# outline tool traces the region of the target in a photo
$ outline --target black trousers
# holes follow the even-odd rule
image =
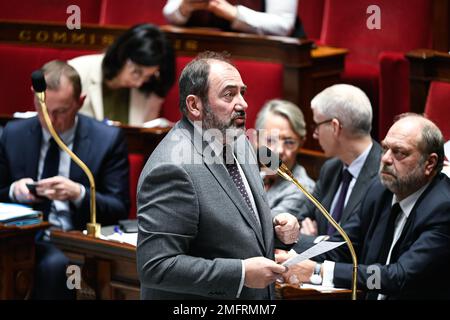
[[[66,271],[69,261],[62,251],[57,248],[51,241],[43,240],[42,237],[40,239],[36,239],[36,256],[35,279],[33,294],[33,299],[46,300],[70,300],[75,299],[76,295],[75,290],[68,289]]]

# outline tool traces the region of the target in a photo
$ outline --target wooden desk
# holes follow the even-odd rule
[[[52,240],[67,256],[72,263],[82,266],[82,288],[77,293],[77,299],[113,299],[117,300],[128,299],[139,299],[140,289],[136,264],[136,248],[132,245],[98,239],[86,236],[78,231],[67,232],[59,231],[52,231]],[[307,300],[318,300],[351,299],[351,290],[346,290],[335,292],[322,293],[318,291],[310,289],[300,289],[290,285],[282,286],[276,285],[276,293],[278,299],[294,300],[302,299]]]
[[[441,52],[425,49],[420,49],[409,52],[406,56],[410,62],[410,89],[411,111],[418,113],[423,113],[427,97],[430,84],[431,81],[439,81],[450,82],[450,54],[445,52]]]
[[[69,259],[70,263],[78,265],[82,267],[82,278],[81,289],[77,291],[77,299],[93,299],[110,300],[139,299],[140,289],[136,266],[136,249],[133,245],[98,239],[86,236],[78,231],[67,232],[59,231],[52,231],[52,242],[64,252]]]
[[[0,300],[11,299],[26,299],[30,298],[33,286],[34,278],[35,254],[35,245],[34,241],[36,232],[49,226],[48,222],[43,222],[39,224],[21,227],[6,227],[0,224]]]

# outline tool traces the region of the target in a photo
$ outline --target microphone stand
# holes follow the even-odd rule
[[[45,101],[45,90],[41,92],[35,92],[40,104],[43,114],[45,122],[50,133],[60,148],[67,152],[73,161],[84,171],[87,176],[89,180],[90,186],[90,223],[87,223],[87,230],[88,236],[99,238],[100,236],[101,225],[96,222],[96,214],[95,181],[93,176],[90,170],[64,143],[60,138],[54,129],[50,119]]]
[[[277,169],[277,174],[286,180],[291,182],[295,184],[302,192],[319,210],[323,215],[336,229],[344,239],[350,251],[351,256],[353,264],[352,281],[352,300],[357,300],[357,258],[352,244],[349,238],[346,233],[334,219],[317,199],[311,194],[300,184],[286,165],[279,160],[280,164]],[[267,148],[268,152],[265,154],[272,154],[271,150]],[[263,162],[262,164],[266,166]],[[258,152],[261,154],[261,151]]]

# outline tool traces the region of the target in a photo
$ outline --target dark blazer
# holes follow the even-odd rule
[[[377,176],[379,170],[382,150],[379,144],[373,140],[373,145],[356,181],[348,200],[341,217],[340,224],[344,224],[350,217],[359,211],[363,199],[366,194],[371,180]],[[342,172],[344,164],[337,158],[332,158],[324,163],[321,169],[318,181],[317,182],[313,194],[322,204],[330,212],[333,199],[339,187],[341,180]],[[316,207],[309,201],[304,212],[301,216],[300,221],[308,217],[317,222],[319,235],[327,235],[328,221]],[[305,236],[302,235],[294,249],[300,253],[310,247],[315,237]]]
[[[154,151],[144,167],[138,183],[138,232],[137,263],[141,284],[141,299],[235,299],[242,276],[242,260],[260,255],[273,260],[274,234],[271,214],[258,169],[255,155],[248,140],[242,135],[236,142],[235,155],[241,165],[253,194],[261,223],[261,228],[235,185],[223,163],[221,155],[215,155],[205,141],[194,141],[194,127],[188,120],[182,119],[167,135]],[[274,298],[274,286],[262,289],[253,289],[243,286],[240,299],[267,299]]]
[[[96,189],[97,221],[105,225],[117,223],[118,220],[128,217],[129,203],[129,169],[126,143],[122,131],[118,128],[109,126],[85,116],[79,114],[77,127],[75,133],[73,151],[89,168],[92,172],[96,183]],[[38,118],[34,117],[29,119],[9,122],[5,128],[0,140],[0,202],[11,202],[9,195],[10,186],[13,182],[26,177],[37,179],[39,157],[42,138],[42,130]],[[74,213],[74,226],[78,229],[83,229],[89,220],[90,206],[90,188],[88,178],[80,168],[72,160],[70,170],[70,179],[85,186],[86,194],[79,209],[72,206]]]
[[[354,246],[358,259],[358,289],[368,290],[367,281],[373,273],[368,271],[369,265],[377,265],[381,272],[381,290],[371,290],[372,293],[379,293],[386,294],[388,299],[450,299],[450,179],[441,172],[431,183],[419,198],[412,210],[399,239],[392,252],[390,264],[386,265],[378,259],[379,254],[387,226],[388,217],[391,207],[393,194],[380,183],[379,179],[375,179],[373,184],[369,189],[359,212],[351,217],[343,226]],[[337,261],[334,272],[334,286],[339,287],[350,287],[352,270],[347,247],[343,246],[320,257],[322,259]],[[335,234],[329,241],[342,241],[340,235]],[[371,294],[375,299],[376,295]]]

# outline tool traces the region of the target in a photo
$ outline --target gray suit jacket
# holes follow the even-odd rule
[[[353,188],[352,192],[349,197],[341,217],[340,224],[343,225],[351,216],[359,211],[361,206],[362,201],[370,185],[369,183],[373,178],[377,176],[379,169],[382,151],[380,146],[377,142],[373,141],[373,145],[363,166]],[[322,204],[329,212],[333,199],[340,185],[343,166],[342,160],[335,158],[326,161],[322,167],[313,194]],[[301,216],[301,221],[307,217],[317,222],[319,235],[327,235],[328,221],[316,207],[311,202],[306,205],[306,209]],[[315,237],[307,236],[301,236],[298,243],[292,248],[298,252],[301,252],[312,246]]]
[[[138,234],[137,263],[141,284],[141,299],[236,299],[242,276],[242,259],[258,256],[264,256],[273,260],[274,234],[270,211],[259,174],[254,153],[247,139],[243,136],[236,141],[235,154],[245,174],[251,188],[259,214],[261,227],[258,224],[232,180],[220,156],[216,156],[205,141],[198,139],[194,140],[194,126],[183,118],[168,134],[151,155],[144,168],[138,183]],[[273,285],[263,289],[243,288],[239,298],[244,299],[273,299],[274,291]],[[253,164],[244,163],[245,157]],[[210,163],[212,158],[216,163]]]

